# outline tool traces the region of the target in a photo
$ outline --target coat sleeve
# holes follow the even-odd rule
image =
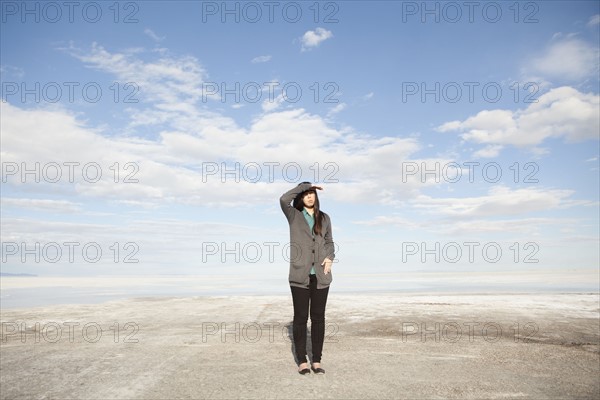
[[[292,189],[283,194],[280,198],[280,204],[281,208],[285,215],[289,223],[291,224],[294,218],[296,210],[290,203],[292,202],[297,195],[309,189],[313,185],[310,183],[303,183],[298,185]]]
[[[332,234],[332,224],[330,219],[328,215],[327,216],[328,221],[327,228],[324,234],[325,250],[327,255],[326,257],[333,261],[335,257],[335,251],[334,242]]]

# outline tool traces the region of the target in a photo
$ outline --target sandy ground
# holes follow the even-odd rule
[[[506,399],[600,399],[600,307],[598,294],[485,294],[478,295],[428,294],[338,294],[331,290],[326,311],[327,329],[322,361],[326,375],[298,375],[291,340],[292,296],[258,296],[170,298],[142,298],[87,305],[72,305],[5,310],[1,313],[2,331],[0,354],[0,394],[2,399],[287,399],[310,398],[345,399]],[[308,337],[308,357],[312,356]]]

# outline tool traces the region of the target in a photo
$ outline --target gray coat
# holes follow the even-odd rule
[[[290,255],[289,284],[296,287],[309,288],[309,275],[313,262],[316,273],[317,283],[317,289],[322,289],[328,287],[332,281],[332,271],[325,275],[322,263],[326,257],[333,261],[335,257],[331,223],[329,216],[323,212],[323,222],[321,235],[317,235],[313,238],[310,228],[302,212],[296,209],[290,204],[296,196],[313,186],[309,183],[303,183],[288,191],[280,197],[280,206],[288,221],[290,229]]]

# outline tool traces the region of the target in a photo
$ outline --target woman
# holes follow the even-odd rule
[[[326,373],[320,364],[324,339],[325,327],[325,308],[330,284],[332,280],[331,268],[334,257],[334,247],[330,217],[319,209],[319,201],[316,190],[322,190],[322,187],[314,186],[309,182],[304,182],[280,196],[280,205],[288,221],[290,229],[290,258],[289,281],[293,299],[294,314],[293,323],[293,335],[299,373],[304,375],[310,372],[306,358],[307,322],[310,304],[312,356],[312,364],[311,369],[318,374]],[[293,206],[289,205],[293,200]]]

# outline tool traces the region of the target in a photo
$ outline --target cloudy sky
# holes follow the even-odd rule
[[[333,272],[370,274],[410,271],[504,271],[597,268],[599,263],[599,3],[592,1],[431,3],[380,1],[298,2],[251,2],[159,1],[48,3],[2,1],[1,36],[2,272],[47,275],[151,274],[264,274],[287,281],[288,224],[279,206],[279,196],[304,180],[321,184],[321,208],[331,216],[337,252]]]

